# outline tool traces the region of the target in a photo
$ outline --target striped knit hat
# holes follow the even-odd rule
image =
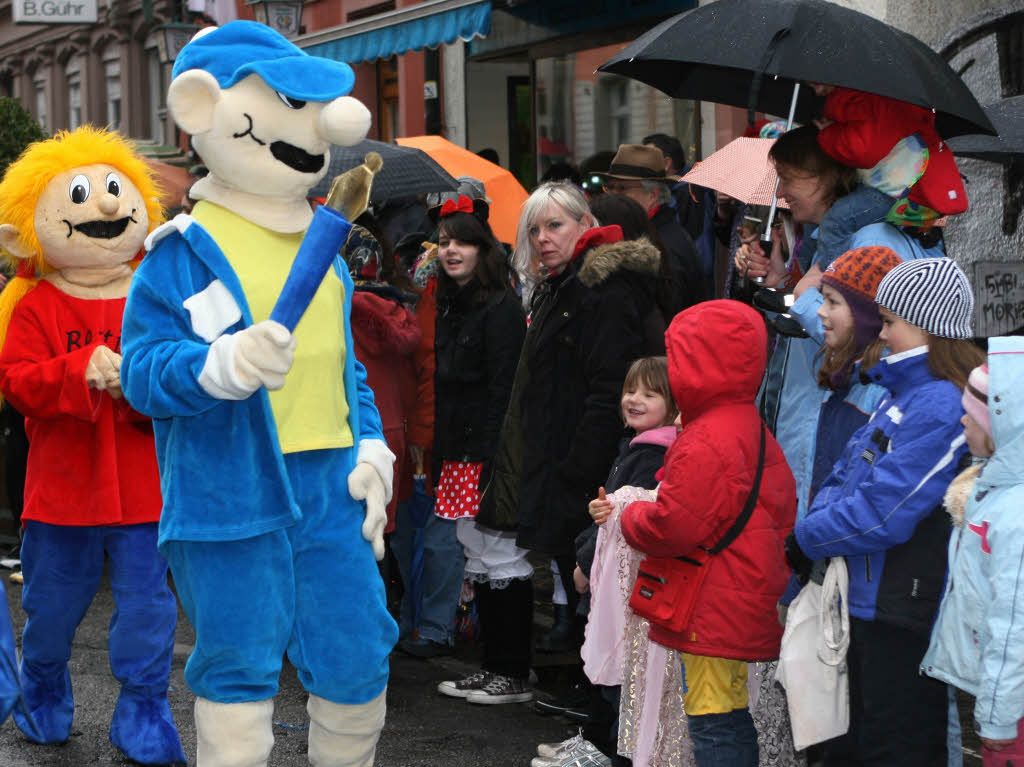
[[[992,433],[991,416],[988,405],[989,379],[989,372],[987,363],[973,369],[970,374],[962,396],[962,404],[966,412],[985,432],[991,439]]]
[[[877,304],[910,324],[920,328],[932,335],[954,339],[969,339],[973,337],[972,323],[974,300],[972,289],[967,277],[952,259],[941,257],[905,261],[894,268],[881,280],[875,299]]]
[[[830,286],[840,293],[847,303],[854,318],[854,331],[857,355],[861,354],[870,342],[879,336],[882,324],[875,300],[875,294],[882,278],[901,261],[900,257],[889,248],[882,246],[870,246],[855,249],[845,252],[829,265],[821,279],[822,283]]]

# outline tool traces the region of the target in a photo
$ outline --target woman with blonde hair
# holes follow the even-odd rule
[[[567,183],[546,183],[537,188],[523,206],[513,264],[535,284],[529,295],[530,324],[518,363],[510,401],[494,461],[493,474],[482,494],[476,526],[491,535],[508,557],[524,562],[529,549],[556,560],[572,614],[576,595],[571,581],[575,565],[574,538],[591,523],[587,508],[613,462],[621,435],[620,400],[622,383],[633,359],[660,351],[657,339],[645,339],[644,319],[651,306],[659,265],[658,251],[624,240],[620,226],[598,228],[582,192]],[[528,574],[495,591],[493,616],[481,615],[488,638],[484,669],[492,677],[451,683],[477,686],[465,695],[470,702],[501,703],[528,700],[533,696],[526,687],[532,642],[532,585]],[[576,625],[576,647],[582,633]]]

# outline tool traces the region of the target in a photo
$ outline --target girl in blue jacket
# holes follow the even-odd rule
[[[950,683],[975,697],[974,720],[981,739],[984,766],[1024,763],[1024,514],[1024,414],[1019,393],[1024,390],[1024,337],[990,338],[988,366],[973,370],[963,396],[963,436],[973,456],[986,460],[960,474],[947,491],[946,504],[956,526],[949,547],[949,581],[921,670],[928,675]]]
[[[878,337],[883,323],[874,297],[882,278],[902,260],[895,252],[885,246],[870,246],[847,251],[828,266],[821,278],[822,303],[817,312],[822,324],[824,343],[816,358],[821,361],[817,374],[818,386],[828,394],[820,406],[810,487],[810,500],[828,477],[852,435],[864,425],[885,391],[861,377],[861,370],[866,371],[878,363],[884,348]],[[800,590],[799,580],[793,576],[779,604],[787,608]]]
[[[807,517],[799,521],[787,542],[787,556],[797,573],[807,577],[812,561],[844,555],[848,569],[851,639],[847,659],[850,677],[850,726],[848,734],[825,745],[825,765],[917,766],[946,764],[947,686],[917,674],[945,580],[944,557],[950,526],[942,505],[943,495],[966,451],[960,440],[961,392],[970,371],[983,360],[983,354],[967,340],[972,337],[973,292],[965,274],[950,259],[905,260],[881,280],[876,296],[883,322],[880,337],[891,352],[866,375],[888,391],[866,424],[856,432],[815,497]]]

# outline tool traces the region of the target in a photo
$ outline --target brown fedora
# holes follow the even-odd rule
[[[604,178],[611,178],[623,180],[655,181],[669,183],[673,181],[666,175],[664,155],[661,150],[652,146],[633,144],[621,144],[618,149],[607,171],[596,174]]]

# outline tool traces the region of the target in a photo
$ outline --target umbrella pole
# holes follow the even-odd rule
[[[777,209],[777,192],[779,181],[777,176],[775,183],[773,197],[767,219],[767,223],[761,237],[763,243],[770,243],[772,226]],[[786,125],[786,132],[792,129],[794,118],[801,83],[797,82],[794,84],[790,107]],[[758,277],[753,279],[756,283],[763,284],[764,277]],[[770,251],[770,245],[766,250]]]
[[[792,129],[794,118],[801,83],[797,82],[794,85],[789,112],[786,125],[786,132]],[[773,195],[773,198],[767,220],[768,224],[762,234],[762,242],[769,242],[771,239],[771,228],[777,209],[777,197]],[[777,192],[779,181],[776,177],[775,187],[774,191]]]

